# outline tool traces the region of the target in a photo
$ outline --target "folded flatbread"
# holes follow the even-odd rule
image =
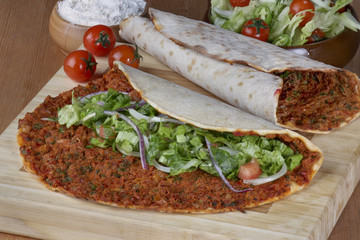
[[[194,92],[190,90],[119,63],[115,63],[115,67],[102,77],[84,86],[79,86],[54,97],[49,96],[32,112],[27,113],[25,117],[19,121],[19,129],[17,138],[24,166],[27,171],[36,175],[41,182],[50,189],[78,198],[114,206],[137,209],[147,209],[170,212],[191,212],[210,213],[242,210],[278,200],[307,186],[322,164],[323,156],[322,151],[307,139],[297,133],[287,130],[219,101]],[[219,132],[230,132],[239,137],[247,135],[265,137],[283,142],[293,150],[303,156],[300,165],[276,180],[259,185],[253,186],[241,181],[229,181],[235,189],[251,188],[252,190],[240,193],[230,190],[219,177],[207,173],[199,169],[174,176],[159,170],[153,166],[143,169],[138,157],[123,154],[108,147],[103,148],[91,146],[91,139],[98,135],[90,128],[80,124],[67,127],[58,121],[58,109],[70,104],[73,97],[81,100],[85,96],[106,92],[109,88],[141,97],[160,112],[192,125]]]
[[[296,130],[313,133],[327,133],[336,128],[344,126],[360,115],[360,84],[357,75],[349,71],[333,67],[298,55],[269,44],[228,31],[209,24],[153,9],[149,9],[153,24],[148,19],[137,17],[131,17],[123,21],[120,25],[120,35],[128,41],[136,44],[145,51],[157,58],[162,62],[191,81],[201,86],[220,98],[237,107],[288,129]]]
[[[221,132],[225,132],[240,133],[240,135],[256,135],[269,137],[275,135],[280,139],[303,146],[302,152],[309,151],[312,156],[310,172],[306,173],[309,182],[312,179],[322,164],[323,158],[321,150],[309,140],[296,132],[281,128],[273,124],[227,104],[207,96],[195,92],[171,82],[139,70],[133,68],[119,62],[114,63],[124,74],[134,89],[140,94],[142,98],[160,112],[174,118],[199,128]],[[281,197],[271,198],[263,202],[271,202],[281,198],[294,192],[303,189],[307,184],[302,185],[297,182],[291,182],[289,191]],[[256,203],[251,203],[246,208],[250,206],[256,206]],[[307,161],[301,164],[307,164]]]

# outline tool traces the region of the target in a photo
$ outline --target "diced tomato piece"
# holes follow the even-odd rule
[[[262,173],[262,171],[260,167],[260,165],[256,159],[252,159],[251,161],[245,164],[240,166],[239,170],[238,175],[239,178],[245,180],[255,179],[259,177]]]
[[[104,130],[104,127],[102,126],[100,126],[99,131],[99,133],[98,133],[101,138],[106,138]]]
[[[312,32],[312,33],[310,37],[307,38],[307,44],[308,44],[321,41],[325,39],[326,39],[326,35],[321,29],[317,28]]]
[[[304,16],[302,21],[301,21],[299,25],[302,27],[306,25],[307,23],[313,19],[315,10],[315,5],[309,0],[293,0],[290,5],[290,12],[289,12],[291,16],[294,16],[299,13],[300,14]]]
[[[129,93],[130,98],[134,101],[140,101],[141,99],[141,95],[135,90],[133,90],[130,92]]]

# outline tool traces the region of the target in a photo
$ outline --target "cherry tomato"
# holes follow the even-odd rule
[[[310,37],[307,38],[307,44],[308,44],[321,41],[325,39],[326,39],[326,35],[325,34],[321,29],[317,28],[312,32],[312,33]]]
[[[244,7],[249,5],[250,0],[229,0],[229,1],[233,8],[234,7]]]
[[[290,5],[290,15],[294,16],[299,13],[304,16],[303,20],[301,21],[299,25],[303,27],[304,26],[310,21],[311,21],[314,16],[315,7],[313,3],[309,0],[293,0],[291,4]],[[299,12],[305,11],[307,11],[302,13]]]
[[[337,12],[341,14],[342,13],[346,11],[347,10],[347,6],[345,6],[343,7],[337,11]],[[331,0],[330,5],[330,7],[333,7],[335,4],[337,0]]]
[[[260,165],[257,160],[253,159],[251,161],[240,166],[239,170],[238,175],[239,178],[245,180],[255,179],[259,177],[262,173],[262,171],[260,167]]]
[[[64,65],[64,70],[68,77],[78,82],[81,82],[89,80],[93,75],[96,69],[96,65],[97,65],[95,58],[91,55],[91,53],[85,50],[78,50],[73,52],[72,52],[65,58]]]
[[[104,56],[108,54],[114,47],[116,42],[116,38],[114,33],[112,29],[110,27],[103,25],[96,25],[94,26],[89,28],[85,33],[83,37],[83,43],[85,48],[95,56]]]
[[[142,57],[138,52],[138,48],[136,46],[136,50],[133,46],[123,44],[116,47],[111,51],[108,57],[108,63],[111,69],[112,67],[113,69],[113,62],[116,61],[120,61],[126,64],[135,68],[138,68]]]
[[[255,38],[262,41],[267,41],[269,36],[269,28],[265,21],[259,18],[255,18],[246,22],[243,28],[242,29],[241,34],[242,34],[249,37]]]

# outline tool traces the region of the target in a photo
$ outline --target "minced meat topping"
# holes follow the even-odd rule
[[[284,81],[283,88],[279,98],[279,102],[277,110],[277,116],[281,123],[285,125],[294,126],[300,129],[307,130],[312,130],[329,131],[335,128],[340,127],[342,123],[349,122],[360,110],[360,95],[359,90],[360,86],[359,81],[352,76],[347,71],[339,70],[337,72],[293,71],[288,71],[280,73],[274,73],[281,77]]]
[[[249,206],[256,206],[270,199],[280,198],[289,194],[291,180],[300,185],[308,184],[313,172],[312,167],[320,157],[320,153],[308,151],[303,142],[298,139],[294,140],[284,135],[273,134],[265,137],[277,139],[284,142],[295,151],[299,151],[304,157],[299,166],[276,181],[253,187],[255,190],[244,193],[233,193],[219,177],[215,177],[200,170],[194,172],[171,176],[152,167],[146,170],[141,167],[140,159],[136,157],[126,156],[109,148],[98,148],[90,146],[90,138],[95,136],[93,130],[81,125],[68,128],[50,119],[56,119],[58,109],[71,102],[72,92],[76,97],[84,96],[92,92],[103,91],[111,88],[121,91],[132,92],[132,88],[119,70],[112,70],[101,78],[90,83],[86,86],[79,86],[56,97],[48,96],[42,104],[19,121],[20,152],[24,158],[26,169],[36,174],[44,184],[53,189],[81,199],[85,199],[97,202],[131,208],[150,209],[172,212],[176,211],[185,212],[218,212],[238,210],[242,211]],[[241,181],[230,181],[234,188],[241,189],[250,187]]]

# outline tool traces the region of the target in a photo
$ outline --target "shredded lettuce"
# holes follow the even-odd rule
[[[59,124],[62,124],[60,125],[66,124],[67,128],[71,127],[72,125],[77,124],[80,122],[80,116],[81,108],[75,105],[66,105],[66,106],[59,110],[58,119]]]
[[[238,7],[232,8],[231,4],[230,6],[230,10],[228,10],[229,7],[224,4],[219,4],[213,8],[212,9],[212,17],[210,18],[214,24],[219,26],[225,29],[236,32],[240,32],[247,19],[250,19],[254,17],[254,12],[257,6],[257,4],[255,1],[251,1],[249,5],[250,6],[242,7]],[[226,6],[226,8],[221,8],[222,5]]]
[[[262,177],[270,176],[276,174],[286,162],[288,169],[293,169],[301,163],[302,155],[293,151],[290,147],[278,140],[257,136],[235,136],[231,133],[223,133],[201,129],[184,123],[160,121],[156,122],[148,120],[155,116],[159,118],[169,119],[169,117],[161,115],[149,104],[135,106],[134,110],[148,117],[147,118],[135,119],[124,107],[129,106],[131,101],[128,95],[120,93],[114,90],[109,90],[108,92],[80,100],[73,96],[72,104],[66,105],[58,111],[59,124],[64,124],[68,127],[81,124],[93,129],[96,134],[90,141],[90,146],[104,148],[111,147],[115,151],[128,155],[139,156],[139,135],[135,132],[134,128],[115,114],[108,116],[105,111],[120,109],[119,111],[133,121],[140,130],[146,140],[145,146],[146,150],[146,157],[148,164],[155,166],[155,162],[162,165],[170,170],[169,175],[176,175],[200,169],[212,175],[219,176],[212,163],[208,149],[206,145],[205,138],[217,147],[210,147],[214,158],[226,178],[236,180],[240,166],[250,161],[254,158],[258,161],[262,170]]]
[[[275,39],[273,42],[274,45],[279,46],[289,46],[291,42],[290,39],[289,35],[285,34],[282,34],[280,35],[276,38]]]
[[[341,24],[342,24],[346,27],[354,31],[357,31],[357,29],[360,29],[360,24],[350,12],[345,12],[341,14],[340,14],[338,19],[340,20],[339,26]]]
[[[224,10],[231,10],[233,9],[229,1],[227,0],[211,0],[211,3],[212,7]]]
[[[273,15],[272,10],[266,5],[259,5],[259,6],[255,8],[254,15],[255,18],[259,18],[263,20],[269,25],[271,24]]]
[[[303,17],[301,14],[294,16],[289,15],[290,10],[289,6],[293,0],[251,0],[249,6],[243,7],[236,7],[234,8],[230,5],[229,0],[212,0],[211,3],[210,19],[212,23],[220,27],[239,33],[246,22],[252,18],[257,17],[263,19],[269,26],[270,31],[269,42],[278,46],[296,46],[306,44],[307,38],[311,36],[314,30],[318,28],[324,32],[327,38],[331,38],[343,32],[347,28],[353,31],[360,30],[360,24],[351,13],[350,10],[340,14],[338,10],[350,4],[353,0],[337,0],[333,6],[331,6],[331,0],[312,0],[315,6],[315,12],[312,20],[302,27],[299,25]]]

